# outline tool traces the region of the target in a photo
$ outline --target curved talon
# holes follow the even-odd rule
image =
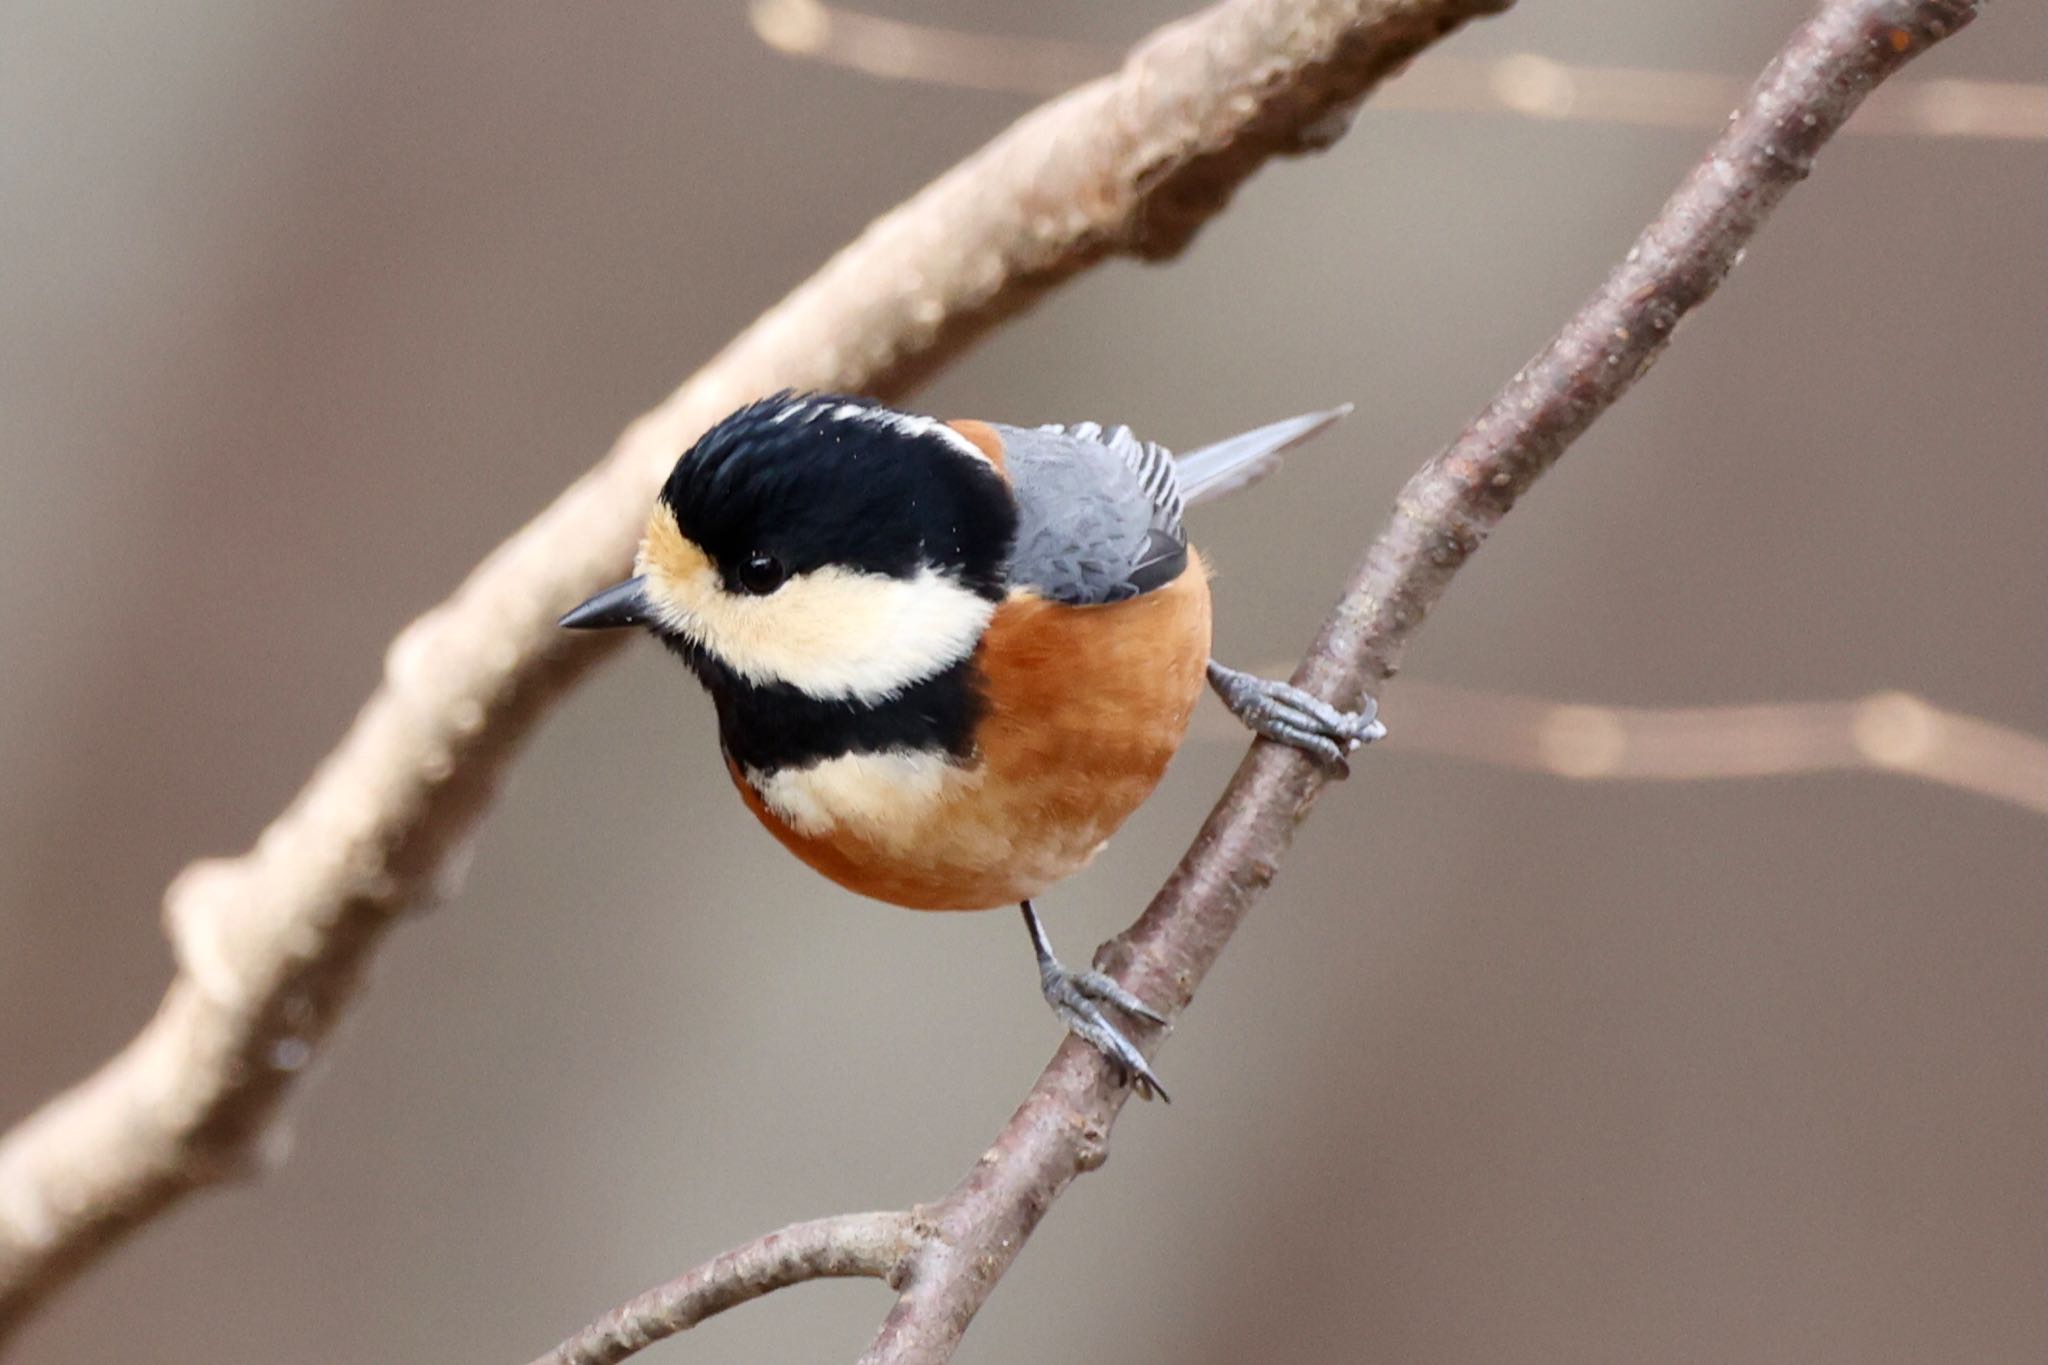
[[[1070,1032],[1097,1049],[1109,1061],[1121,1084],[1129,1084],[1142,1100],[1156,1097],[1170,1103],[1170,1097],[1140,1050],[1101,1012],[1104,1004],[1163,1027],[1168,1020],[1120,984],[1101,972],[1069,970],[1055,958],[1031,902],[1020,903],[1037,957],[1043,995],[1052,1010]]]
[[[1170,1103],[1170,1097],[1142,1054],[1133,1044],[1092,1005],[1065,1008],[1054,1002],[1054,1010],[1071,1032],[1101,1052],[1110,1063],[1120,1082],[1131,1086],[1140,1097],[1148,1100],[1155,1096]]]
[[[1377,718],[1377,702],[1369,697],[1359,712],[1346,712],[1290,684],[1235,670],[1211,660],[1208,666],[1208,681],[1231,712],[1258,735],[1302,749],[1341,775],[1349,775],[1345,755],[1361,745],[1383,738],[1387,730]]]

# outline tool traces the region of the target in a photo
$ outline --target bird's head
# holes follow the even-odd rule
[[[678,650],[708,684],[727,674],[750,686],[788,686],[819,700],[879,703],[970,655],[1005,591],[1004,568],[1016,528],[1016,510],[1004,478],[970,440],[943,424],[844,396],[779,394],[741,409],[711,428],[678,462],[659,494],[636,560],[636,576],[594,597],[562,618],[570,629],[645,625]]]

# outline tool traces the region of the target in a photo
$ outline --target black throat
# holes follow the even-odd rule
[[[681,636],[664,634],[662,638],[690,667],[712,697],[717,712],[722,748],[731,760],[750,772],[765,773],[806,766],[845,755],[891,751],[942,752],[963,763],[973,757],[975,728],[985,706],[974,654],[882,701],[820,700],[784,683],[751,683],[709,652]]]

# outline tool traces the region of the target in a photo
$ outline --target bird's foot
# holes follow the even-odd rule
[[[1102,1013],[1105,1006],[1154,1024],[1165,1025],[1167,1019],[1109,976],[1095,971],[1075,971],[1064,966],[1053,954],[1033,907],[1027,900],[1021,907],[1036,951],[1043,997],[1067,1029],[1103,1053],[1124,1083],[1130,1084],[1141,1099],[1171,1100],[1141,1051]]]
[[[1382,738],[1387,730],[1377,718],[1377,702],[1369,698],[1359,712],[1346,712],[1290,684],[1235,670],[1211,660],[1208,665],[1208,682],[1232,713],[1259,735],[1304,750],[1342,775],[1348,775],[1347,754],[1361,745]]]

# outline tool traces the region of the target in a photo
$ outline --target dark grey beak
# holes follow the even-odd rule
[[[565,628],[584,630],[607,629],[643,624],[652,619],[646,605],[644,577],[634,577],[602,591],[561,617],[558,625]]]

